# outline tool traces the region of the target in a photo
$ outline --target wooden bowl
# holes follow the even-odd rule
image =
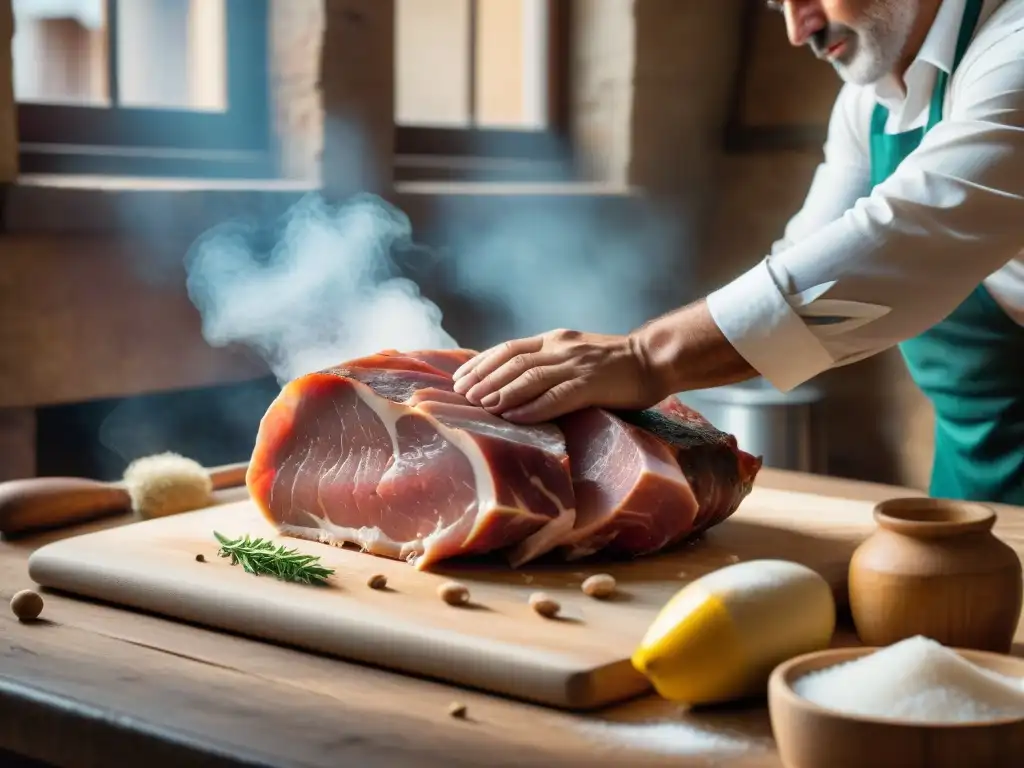
[[[792,683],[805,674],[861,657],[880,649],[872,647],[832,649],[806,654],[784,662],[774,669],[769,680],[768,695],[771,724],[781,760],[786,768],[1019,768],[1024,765],[1024,717],[978,723],[931,724],[896,720],[886,720],[846,714],[821,707],[797,694]],[[987,652],[955,649],[963,658],[994,672],[1024,679],[1024,659]]]

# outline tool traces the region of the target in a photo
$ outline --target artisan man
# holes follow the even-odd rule
[[[473,401],[513,421],[534,422],[590,405],[643,408],[672,393],[739,382],[759,375],[784,392],[833,367],[856,362],[898,344],[913,379],[934,405],[936,416],[935,454],[930,491],[933,496],[1024,504],[1024,0],[787,0],[771,4],[784,13],[790,40],[831,63],[845,82],[833,108],[824,154],[805,201],[766,259],[707,297],[661,317],[624,336],[558,331],[508,342],[481,353],[457,371],[456,389]]]

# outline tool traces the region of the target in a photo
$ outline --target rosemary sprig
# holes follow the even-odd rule
[[[236,539],[230,539],[215,531],[214,535],[221,544],[218,554],[222,557],[230,557],[232,565],[241,564],[244,570],[255,575],[271,575],[281,580],[311,584],[323,582],[334,570],[318,564],[321,559],[317,556],[303,554],[294,549],[288,549],[283,546],[276,546],[272,541],[261,538],[252,538],[247,534]]]

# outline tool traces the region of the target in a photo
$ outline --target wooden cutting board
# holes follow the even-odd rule
[[[812,567],[830,581],[841,605],[845,600],[846,571],[853,549],[873,528],[869,503],[756,487],[737,513],[697,542],[673,552],[628,563],[534,565],[514,571],[494,561],[452,564],[438,572],[418,572],[409,565],[352,550],[282,537],[277,541],[321,557],[324,564],[337,570],[325,586],[307,586],[249,574],[218,555],[213,530],[231,537],[243,535],[274,537],[274,531],[251,502],[245,501],[72,537],[41,547],[29,559],[29,576],[41,585],[216,628],[565,709],[591,709],[633,697],[648,690],[647,682],[631,666],[629,657],[660,609],[680,587],[714,570],[741,561],[764,558],[789,559]],[[588,575],[603,572],[615,575],[620,595],[604,602],[584,595],[579,586]],[[436,596],[439,583],[456,578],[471,590],[469,607],[450,607]],[[529,608],[528,597],[541,589],[562,603],[562,619],[545,619]],[[389,588],[380,592],[365,585],[369,575],[386,574]]]

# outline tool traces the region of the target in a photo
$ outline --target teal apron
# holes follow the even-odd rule
[[[899,345],[914,381],[935,407],[935,454],[929,491],[931,496],[1024,505],[1024,329],[1006,314],[981,284],[950,315],[930,329]],[[889,111],[877,104],[872,117],[870,137],[872,187],[888,178],[921,141],[925,133],[941,119],[948,74],[940,71],[935,84],[927,127],[896,134],[884,134]],[[953,70],[958,66],[978,24],[983,0],[968,0],[959,34]]]

